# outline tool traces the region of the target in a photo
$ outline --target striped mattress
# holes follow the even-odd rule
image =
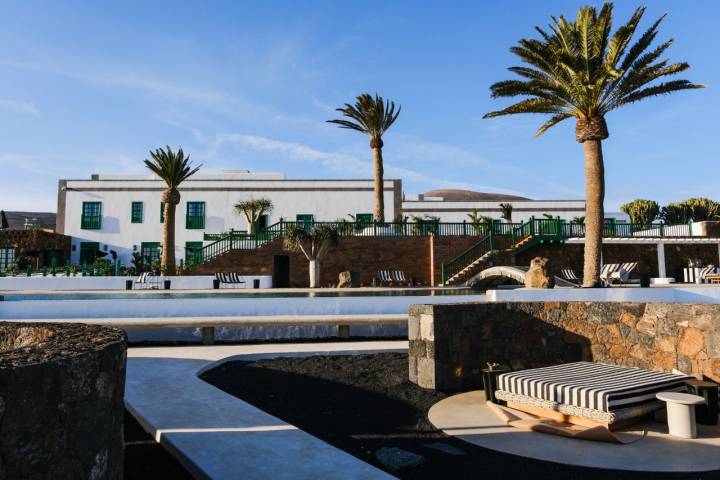
[[[686,381],[693,378],[685,375],[647,370],[622,366],[588,362],[576,362],[566,364],[507,373],[498,376],[498,390],[506,394],[523,396],[560,405],[565,405],[602,412],[610,412],[629,408],[656,401],[655,394],[664,391],[685,391]]]

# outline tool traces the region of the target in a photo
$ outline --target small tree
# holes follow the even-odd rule
[[[649,225],[657,218],[660,213],[660,207],[658,203],[651,200],[641,199],[637,199],[620,206],[620,210],[628,215],[632,224]]]
[[[309,280],[311,288],[316,288],[320,286],[320,263],[328,250],[339,243],[339,234],[337,228],[327,225],[315,225],[307,229],[299,227],[295,225],[289,225],[285,231],[283,241],[285,248],[292,251],[303,253],[309,262]]]
[[[248,232],[251,234],[255,233],[257,223],[262,216],[267,213],[271,213],[274,207],[271,199],[267,198],[260,198],[256,199],[251,197],[249,200],[241,201],[237,203],[234,207],[237,213],[244,215],[248,223]]]
[[[669,225],[676,224],[684,224],[690,222],[692,219],[692,208],[685,202],[678,202],[674,203],[671,203],[661,209],[660,217],[664,223]]]
[[[704,198],[692,198],[683,202],[689,209],[692,213],[692,221],[711,221],[720,219],[720,203]]]
[[[583,216],[577,216],[573,217],[570,223],[577,224],[581,225],[585,223],[585,217]]]
[[[511,223],[512,221],[513,205],[509,203],[500,203],[501,213],[501,218],[505,220],[506,222]]]

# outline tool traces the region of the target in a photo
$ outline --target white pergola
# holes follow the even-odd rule
[[[666,244],[715,244],[718,248],[718,265],[720,265],[720,238],[694,237],[659,237],[655,238],[649,237],[607,237],[603,239],[603,244],[649,245],[656,245],[657,249],[657,256],[659,273],[659,277],[667,277],[666,271],[665,252],[664,248]],[[584,244],[584,237],[576,238],[567,238],[564,243],[571,244]]]

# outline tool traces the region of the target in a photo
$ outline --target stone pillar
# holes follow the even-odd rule
[[[658,275],[661,279],[667,277],[666,270],[664,243],[663,241],[659,241],[657,245],[657,249],[658,271]]]
[[[70,323],[0,323],[0,479],[52,478],[60,480],[69,479],[119,480],[123,478],[123,448],[124,390],[126,355],[126,335],[118,328]]]

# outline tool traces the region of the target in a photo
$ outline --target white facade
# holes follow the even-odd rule
[[[281,220],[294,221],[298,215],[312,215],[315,221],[351,220],[347,215],[372,214],[374,205],[373,180],[289,180],[280,174],[259,174],[244,172],[224,172],[217,174],[196,174],[180,186],[181,201],[176,210],[176,255],[179,260],[184,257],[186,242],[202,242],[204,233],[218,233],[230,230],[248,230],[246,218],[234,211],[234,205],[244,199],[265,197],[272,199],[274,207],[267,220],[269,226]],[[80,264],[81,242],[97,242],[101,252],[116,251],[123,264],[130,264],[133,251],[140,251],[143,242],[162,242],[161,204],[160,199],[165,184],[155,177],[129,177],[94,175],[89,180],[59,180],[57,231],[72,237],[71,263]],[[388,220],[394,218],[399,211],[402,196],[400,180],[384,180],[385,215]],[[100,202],[101,222],[99,229],[82,228],[83,205],[87,202]],[[186,228],[187,202],[204,202],[204,228],[192,229]],[[136,224],[131,221],[132,202],[142,202],[142,221]]]
[[[430,197],[419,195],[406,195],[402,203],[403,215],[421,217],[426,216],[439,217],[441,222],[458,222],[469,221],[469,215],[475,208],[479,216],[485,216],[500,219],[502,211],[499,203],[510,203],[513,207],[512,222],[525,222],[531,217],[542,218],[547,214],[570,221],[575,217],[585,216],[585,200],[515,200],[471,201],[446,201],[441,197]]]

